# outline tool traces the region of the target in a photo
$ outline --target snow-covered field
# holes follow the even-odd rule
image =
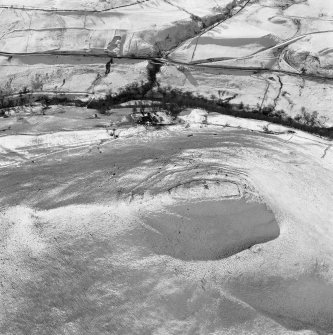
[[[206,63],[208,58],[210,63],[215,64],[244,67],[250,66],[291,71],[325,75],[332,76],[331,68],[326,65],[331,64],[332,50],[332,41],[333,25],[332,20],[333,4],[329,1],[324,2],[306,1],[301,3],[284,1],[254,1],[228,20],[214,27],[203,34],[189,40],[170,54],[170,58],[177,60],[197,63],[201,62]],[[313,8],[311,17],[309,13],[309,8]]]
[[[303,107],[309,112],[318,111],[319,115],[327,118],[327,126],[333,126],[332,102],[333,80],[319,79],[315,80],[284,74],[265,72],[261,73],[256,70],[226,69],[188,67],[185,71],[169,65],[165,65],[161,70],[157,77],[161,87],[166,87],[171,86],[179,89],[185,92],[188,91],[203,95],[208,98],[212,96],[238,104],[242,103],[251,107],[261,106],[272,106],[276,111],[281,110],[293,117],[300,113]]]
[[[45,10],[28,9],[23,6],[11,8],[3,5],[0,13],[1,25],[1,42],[0,52],[18,54],[22,53],[55,52],[59,53],[68,52],[102,54],[107,54],[115,56],[155,56],[161,51],[175,47],[179,41],[183,40],[200,31],[201,25],[205,22],[210,23],[213,17],[221,14],[218,10],[214,10],[217,4],[213,1],[205,5],[196,3],[198,10],[192,13],[188,4],[183,8],[177,6],[177,1],[153,0],[155,1],[140,1],[121,7],[99,12],[85,12],[85,5],[78,5],[75,11],[51,11],[52,7]],[[221,2],[223,8],[231,1],[225,0]],[[194,14],[198,19],[194,21],[193,16]],[[36,3],[35,8],[39,8]]]
[[[0,67],[4,81],[1,81],[3,90],[6,95],[16,94],[26,89],[32,92],[37,92],[42,95],[62,93],[69,93],[75,96],[90,94],[97,96],[104,96],[112,92],[116,92],[121,88],[129,84],[136,83],[147,82],[147,77],[146,73],[147,61],[139,61],[130,59],[125,62],[115,60],[109,75],[105,77],[105,65],[109,60],[109,58],[74,56],[36,56],[32,58],[20,57],[15,58],[8,64],[7,57],[0,57]]]
[[[157,0],[132,2],[128,1],[87,1],[78,3],[74,1],[56,1],[51,4],[41,0],[29,2],[29,6],[21,1],[11,2],[1,0],[0,5],[0,50],[2,54],[0,70],[1,80],[0,87],[3,94],[8,95],[28,90],[33,92],[43,90],[46,95],[54,96],[54,91],[69,92],[71,98],[84,99],[83,93],[104,96],[134,82],[146,82],[146,60],[136,61],[122,57],[155,57],[166,64],[159,75],[161,86],[175,83],[176,87],[210,96],[222,94],[233,103],[241,103],[253,107],[257,105],[268,106],[281,110],[294,117],[304,108],[310,113],[317,111],[319,115],[328,119],[326,126],[332,125],[331,107],[332,101],[332,40],[333,29],[331,17],[332,5],[330,1],[312,1],[298,2],[265,0],[247,1],[175,1]],[[123,58],[112,64],[110,74],[105,76],[105,68],[110,56]],[[43,53],[52,54],[45,57]]]

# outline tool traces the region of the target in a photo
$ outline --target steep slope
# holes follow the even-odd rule
[[[200,122],[197,112],[187,118],[188,124],[155,131],[145,129],[133,136],[114,139],[101,131],[56,133],[49,136],[37,136],[7,141],[8,152],[2,152],[2,157],[9,160],[17,153],[16,161],[1,170],[1,226],[0,251],[2,262],[0,268],[2,281],[1,291],[0,329],[2,334],[11,335],[23,333],[74,334],[206,334],[305,335],[328,334],[333,331],[332,310],[333,261],[332,256],[332,150],[326,150],[330,142],[299,132],[289,135],[285,128],[281,135],[269,135],[236,127],[261,128],[266,124],[214,115],[208,116],[206,126]],[[248,200],[246,207],[251,208],[258,202],[267,204],[272,211],[267,218],[256,218],[249,227],[238,228],[253,219],[249,211],[224,202],[241,197]],[[233,214],[248,216],[235,222]],[[254,241],[248,250],[248,233]],[[1,147],[6,148],[6,140],[2,137]],[[236,229],[226,228],[232,221]],[[277,222],[265,222],[272,219],[272,212]],[[221,206],[211,206],[214,200]],[[230,127],[220,127],[228,123]]]

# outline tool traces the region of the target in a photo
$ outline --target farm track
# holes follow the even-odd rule
[[[128,60],[149,61],[154,63],[161,64],[177,66],[185,66],[191,69],[200,69],[205,70],[213,69],[244,72],[255,72],[283,74],[298,77],[315,80],[322,80],[333,81],[333,78],[323,76],[319,75],[309,74],[284,70],[278,69],[274,69],[258,67],[242,67],[236,66],[214,65],[207,65],[208,62],[200,63],[182,62],[173,60],[168,58],[150,57],[121,57],[123,56],[116,57],[106,54],[96,54],[80,52],[61,52],[56,51],[52,52],[45,52],[37,53],[39,52],[29,53],[12,53],[0,52],[0,56],[11,57],[9,56],[18,57],[43,56],[80,57],[87,57],[102,58],[106,59],[110,57],[120,60]],[[7,65],[10,66],[23,66],[21,65]],[[84,65],[88,65],[86,62]]]
[[[150,0],[140,0],[142,1],[137,1],[134,3],[119,6],[105,9],[97,10],[88,10],[66,9],[50,9],[44,8],[28,7],[24,6],[24,7],[8,5],[0,5],[0,9],[12,9],[17,10],[34,11],[62,13],[80,14],[81,13],[103,13],[123,8],[125,8],[146,3],[152,1]]]
[[[190,62],[190,64],[201,64],[215,62],[219,61],[242,60],[248,59],[254,56],[267,51],[276,49],[283,48],[306,37],[308,36],[327,33],[332,33],[333,31],[333,30],[327,30],[323,31],[318,31],[300,35],[284,41],[272,47],[269,47],[258,51],[244,57],[238,58],[228,58],[228,59],[220,57],[200,60]]]

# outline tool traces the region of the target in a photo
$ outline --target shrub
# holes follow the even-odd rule
[[[264,133],[268,134],[272,132],[270,131],[268,125],[264,125],[263,128]]]
[[[33,90],[38,91],[43,89],[43,84],[42,79],[40,74],[35,74],[35,76],[31,81],[31,86]]]

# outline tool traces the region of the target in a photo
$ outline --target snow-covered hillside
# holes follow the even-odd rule
[[[332,311],[333,260],[332,255],[332,216],[333,158],[330,142],[301,132],[291,133],[286,129],[260,122],[215,115],[196,110],[183,117],[185,124],[153,131],[141,126],[115,140],[104,130],[55,132],[47,135],[3,136],[0,141],[2,161],[8,163],[1,167],[1,227],[0,250],[2,261],[0,268],[2,282],[1,291],[0,330],[7,335],[47,333],[51,335],[66,334],[80,335],[125,334],[256,334],[305,335],[328,334],[333,330]],[[259,202],[261,210],[269,206],[270,212],[254,217],[250,210]],[[245,207],[237,208],[236,201],[241,197]],[[265,127],[278,134],[264,134]]]
[[[326,127],[332,124],[331,108],[332,100],[332,53],[333,29],[331,16],[333,8],[331,1],[294,1],[252,0],[194,1],[168,0],[128,1],[57,1],[47,2],[40,0],[27,2],[0,0],[0,73],[2,79],[0,85],[3,96],[29,91],[53,95],[58,92],[69,92],[71,97],[83,98],[84,94],[104,96],[134,82],[146,82],[145,60],[154,58],[164,63],[158,79],[161,86],[171,85],[186,91],[193,91],[207,96],[223,94],[223,98],[252,107],[259,105],[284,111],[293,117],[305,109],[309,112],[316,111],[327,120]],[[105,67],[110,57],[118,57],[118,61],[111,64],[110,74],[106,76]],[[129,58],[142,58],[136,62]]]
[[[0,335],[333,335],[333,112],[333,0],[0,0]]]

